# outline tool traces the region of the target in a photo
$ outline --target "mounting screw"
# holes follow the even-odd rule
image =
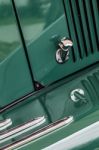
[[[70,95],[71,99],[74,103],[78,103],[82,104],[83,103],[87,103],[86,96],[85,98],[85,93],[83,89],[76,89],[72,91]]]

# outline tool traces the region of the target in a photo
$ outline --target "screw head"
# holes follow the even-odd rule
[[[79,102],[79,101],[84,99],[85,95],[85,93],[83,89],[76,89],[72,91],[70,95],[72,101],[76,103]],[[78,92],[78,97],[77,95]]]

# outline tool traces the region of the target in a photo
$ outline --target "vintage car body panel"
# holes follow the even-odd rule
[[[67,149],[66,145],[66,143],[62,143],[62,146],[61,147],[59,146],[57,141],[58,141],[61,142],[59,141],[60,139],[60,135],[62,140],[63,138],[63,140],[67,138],[71,135],[75,134],[81,131],[85,129],[86,127],[88,131],[88,127],[89,128],[91,124],[96,123],[98,126],[99,124],[98,120],[99,111],[96,111],[92,113],[86,117],[83,118],[78,121],[67,127],[66,126],[66,131],[65,128],[60,129],[60,130],[53,133],[47,136],[45,136],[42,138],[31,143],[25,147],[24,147],[20,149],[25,150],[27,147],[30,150],[32,150],[34,146],[35,148],[35,149],[39,150],[40,149],[48,150],[52,150],[56,149],[57,146],[57,148],[59,150],[63,150]],[[87,136],[79,140],[77,140],[78,144],[77,146],[76,143],[77,145],[76,141],[72,148],[72,142],[76,137],[72,140],[69,141],[68,146],[69,148],[68,149],[71,149],[76,150],[74,149],[81,150],[79,149],[84,150],[88,150],[99,149],[99,133],[97,137],[96,135],[95,141],[94,138],[88,142],[87,141],[89,137]],[[94,134],[98,134],[96,133],[99,132],[99,127],[98,130],[95,131],[95,125],[93,129],[89,132],[96,131],[94,132]],[[55,146],[56,143],[57,142],[57,144],[56,147],[54,147],[50,148],[50,146],[48,147],[49,144],[50,145],[54,143]],[[83,139],[84,141],[86,137],[86,140],[83,144]],[[81,135],[83,134],[84,135],[82,132]],[[92,119],[93,118],[95,119]],[[92,137],[92,134],[91,135]],[[79,138],[79,135],[78,136]]]
[[[57,0],[53,0],[55,1],[47,1],[46,4],[43,1],[40,4],[40,8],[36,10],[33,14],[33,15],[27,11],[27,13],[24,9],[20,9],[19,4],[18,6],[16,2],[16,6],[21,25],[21,27],[25,40],[27,44],[28,55],[29,55],[31,65],[34,76],[35,81],[37,81],[43,84],[44,85],[48,85],[62,78],[91,64],[94,62],[98,61],[98,54],[99,56],[98,50],[99,28],[96,28],[96,32],[94,29],[95,27],[92,20],[93,15],[91,11],[91,2],[85,2],[86,8],[84,5],[81,1],[77,2],[73,1],[73,2],[66,0],[63,8],[62,4],[62,0],[57,3]],[[58,47],[58,40],[64,36],[67,37],[71,38],[73,41],[73,48],[70,52],[70,59],[65,63],[61,65],[62,64],[59,65],[55,59],[55,52],[57,51]],[[95,0],[95,9],[94,7],[96,13],[94,14],[96,19],[96,26],[98,26],[98,10],[97,5]],[[48,3],[49,5],[48,9],[46,6],[44,10],[46,13],[42,15],[40,14],[39,9],[45,4],[45,7]],[[88,28],[87,25],[87,19],[86,15],[84,11],[85,7],[88,12]],[[31,2],[31,7],[33,10],[34,6],[35,5],[32,5],[32,0]],[[81,7],[80,12],[78,12],[78,7]],[[27,5],[26,8],[28,10],[29,5]],[[34,4],[37,0],[33,1]],[[57,11],[58,8],[61,11]],[[90,35],[88,39],[88,34],[90,34]],[[89,38],[92,39],[89,42]],[[29,27],[27,27],[27,22],[28,24]],[[65,7],[65,11],[64,12],[64,7]],[[17,0],[14,1],[17,2]],[[35,26],[34,24],[35,21]],[[81,25],[82,22],[82,27]]]
[[[99,149],[99,89],[98,91],[99,85],[99,9],[98,0],[81,0],[77,1],[67,0],[28,0],[24,1],[12,0],[0,0],[0,18],[0,60],[1,58],[0,69],[0,125],[4,124],[5,128],[0,128],[0,140],[2,136],[4,139],[0,141],[0,150],[7,150],[17,149],[26,150],[39,150],[43,149],[46,150],[53,149],[65,150],[69,149],[88,150]],[[71,49],[65,49],[70,50],[69,59],[61,64],[56,61],[56,51],[62,48],[60,45],[64,36],[73,42]],[[44,117],[44,122],[38,124],[34,127],[34,121]],[[6,127],[6,123],[7,119],[11,121],[9,125]],[[17,145],[20,141],[24,141],[21,145]],[[68,122],[71,117],[72,121]],[[31,140],[27,141],[30,137]]]
[[[14,13],[11,1],[9,0],[9,4],[7,7],[5,1],[4,2],[5,5],[4,6],[1,2],[0,4],[1,12],[2,14],[0,20],[0,47],[1,55],[0,60],[1,58],[0,69],[0,107],[2,107],[15,100],[32,91],[33,91],[34,87],[33,86],[32,81],[28,67],[27,62],[22,44],[22,42],[20,39],[20,35],[18,30]],[[13,50],[14,48],[14,52]]]

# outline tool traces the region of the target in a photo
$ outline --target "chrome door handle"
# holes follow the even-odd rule
[[[2,133],[1,135],[0,133],[0,143],[2,143],[6,141],[16,137],[24,133],[26,133],[26,132],[31,130],[39,126],[45,122],[46,120],[44,116],[42,117],[40,117],[30,121],[26,123],[15,128],[14,128]]]
[[[69,39],[65,37],[61,39],[58,45],[59,47],[59,48],[56,52],[56,59],[58,63],[65,63],[69,58],[69,51],[72,46],[73,46],[73,42]]]
[[[53,131],[60,128],[64,126],[67,126],[74,121],[74,120],[73,116],[69,116],[71,117],[66,117],[63,119],[57,121],[47,126],[36,131],[30,135],[26,137],[25,137],[22,139],[16,142],[11,144],[1,148],[3,149],[1,150],[10,150],[20,148],[20,147],[25,145],[34,140],[40,137],[52,132]]]
[[[12,123],[11,119],[5,119],[7,120],[0,121],[0,131],[1,131],[12,125]]]

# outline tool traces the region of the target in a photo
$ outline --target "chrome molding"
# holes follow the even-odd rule
[[[99,121],[96,122],[86,127],[79,131],[78,131],[71,135],[51,145],[43,149],[44,150],[65,150],[65,149],[69,150],[76,149],[80,149],[77,147],[82,146],[82,147],[84,150],[83,146],[91,142],[92,141],[97,140],[95,139],[99,139]],[[73,144],[70,144],[71,143]]]
[[[21,148],[29,144],[31,144],[29,143],[36,139],[42,136],[51,132],[64,126],[66,126],[70,124],[70,123],[74,121],[74,120],[72,116],[69,117],[67,117],[61,120],[55,122],[45,127],[40,129],[41,130],[38,130],[32,134],[27,137],[24,138],[19,141],[18,141],[6,146],[7,147],[2,147],[2,150],[9,150]]]
[[[11,119],[5,119],[7,120],[0,121],[0,131],[1,131],[12,125],[12,123]]]
[[[31,130],[37,127],[38,126],[39,126],[45,122],[46,120],[44,116],[42,117],[40,117],[30,121],[24,124],[12,129],[2,133],[1,135],[0,133],[0,143],[2,143],[6,141],[16,137],[24,133],[26,133],[26,132]]]

